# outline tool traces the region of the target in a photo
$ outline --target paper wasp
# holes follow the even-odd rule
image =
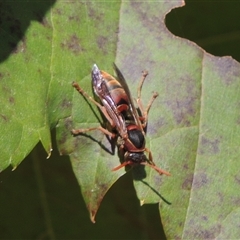
[[[114,65],[114,69],[117,75],[117,79],[106,72],[99,70],[96,64],[94,64],[92,70],[92,84],[95,94],[99,99],[102,105],[90,96],[75,82],[72,84],[75,89],[94,104],[97,105],[108,121],[113,129],[116,130],[116,133],[109,131],[101,126],[92,128],[72,130],[73,135],[94,130],[99,130],[112,138],[118,137],[117,142],[119,149],[124,151],[124,162],[112,170],[114,171],[128,165],[133,165],[140,164],[149,166],[161,174],[170,175],[169,173],[157,167],[153,161],[151,151],[145,147],[145,133],[148,117],[148,113],[154,100],[159,95],[155,92],[145,110],[144,109],[141,100],[141,91],[143,83],[149,72],[144,71],[137,92],[137,98],[138,112],[134,105],[129,89],[123,76],[115,64]],[[143,152],[148,152],[148,159],[144,153]]]

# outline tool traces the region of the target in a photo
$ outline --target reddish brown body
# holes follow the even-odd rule
[[[116,170],[124,166],[138,164],[147,165],[153,168],[161,174],[171,175],[169,173],[155,166],[154,161],[153,163],[151,152],[145,146],[145,129],[147,122],[147,115],[154,100],[158,95],[155,93],[148,105],[146,110],[144,111],[141,101],[141,91],[142,85],[148,73],[144,72],[142,80],[138,88],[138,95],[137,102],[141,115],[139,116],[131,98],[130,92],[124,78],[114,63],[114,68],[117,75],[117,80],[109,74],[103,71],[100,71],[96,65],[93,66],[92,73],[92,83],[95,94],[101,101],[102,105],[97,102],[81,89],[77,83],[73,83],[73,86],[83,95],[89,98],[92,102],[98,106],[111,125],[116,130],[118,137],[118,146],[125,152],[124,157],[124,162],[112,170]],[[93,128],[76,130],[72,130],[73,134],[84,132],[97,129],[114,138],[115,134],[101,127],[97,128]],[[145,157],[145,152],[149,152],[149,157]]]

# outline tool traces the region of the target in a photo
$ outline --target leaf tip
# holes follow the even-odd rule
[[[143,199],[141,200],[140,201],[140,206],[143,206],[145,204],[145,200]]]
[[[14,171],[17,167],[19,165],[15,165],[14,167],[13,165],[12,171]]]
[[[51,155],[51,153],[53,150],[51,147],[48,152],[47,160],[48,159],[49,159]]]
[[[90,213],[90,218],[92,223],[96,223],[95,219],[96,213],[97,212],[93,211]]]

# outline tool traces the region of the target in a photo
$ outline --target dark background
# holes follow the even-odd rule
[[[69,159],[58,155],[57,148],[54,142],[52,157],[46,160],[46,154],[40,143],[14,172],[9,168],[1,173],[0,178],[0,239],[117,239],[165,239],[161,228],[157,205],[146,205],[140,208],[132,183],[131,171],[124,176],[113,186],[104,199],[96,218],[96,224],[92,224],[89,219],[89,215],[82,198],[79,187],[72,171]],[[193,41],[211,54],[219,56],[229,55],[238,61],[240,60],[240,23],[239,19],[240,1],[186,1],[186,7],[175,9],[166,16],[166,25],[173,34]],[[1,61],[7,56],[11,49],[5,49],[5,56],[1,54]],[[52,5],[47,2],[42,14]],[[23,37],[19,31],[16,41]],[[53,132],[53,143],[55,136],[55,132]],[[41,15],[37,20],[41,21]],[[26,22],[26,29],[29,23]],[[3,48],[2,40],[0,44]]]

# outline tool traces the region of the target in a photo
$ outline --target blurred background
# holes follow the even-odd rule
[[[186,38],[194,42],[207,51],[207,52],[217,56],[231,56],[238,61],[240,60],[240,22],[238,16],[240,9],[240,1],[217,1],[211,0],[207,1],[197,0],[186,0],[186,5],[182,8],[175,9],[166,16],[166,24],[169,30],[174,34],[183,38]]]
[[[81,195],[80,190],[71,168],[68,156],[59,156],[55,142],[55,134],[53,130],[53,151],[50,159],[46,159],[47,154],[39,143],[32,152],[18,167],[14,172],[10,167],[1,173],[0,178],[0,239],[165,239],[160,220],[157,204],[140,206],[133,187],[131,171],[124,176],[113,186],[104,199],[97,215],[95,225],[90,222],[89,215]],[[172,10],[166,17],[166,24],[169,30],[177,36],[191,40],[213,55],[220,56],[231,56],[240,62],[240,23],[239,19],[240,1],[205,1],[189,0],[184,7]]]

